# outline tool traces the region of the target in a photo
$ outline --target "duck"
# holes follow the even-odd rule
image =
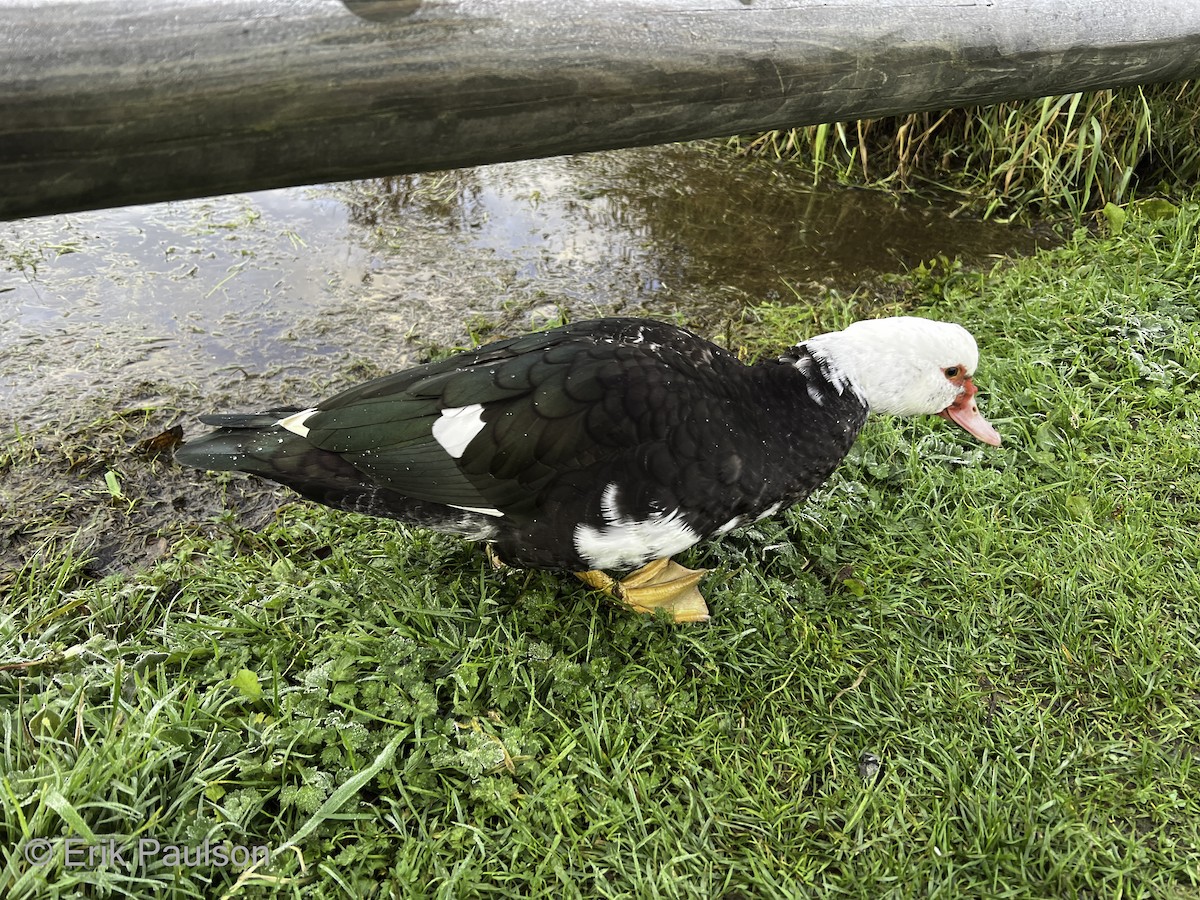
[[[911,316],[859,320],[841,330],[809,337],[777,356],[746,364],[736,354],[683,327],[645,318],[613,317],[582,321],[492,343],[360,384],[314,405],[279,406],[260,413],[201,415],[200,421],[216,429],[177,448],[176,461],[200,469],[249,473],[283,484],[308,499],[333,508],[387,518],[484,543],[494,564],[566,571],[639,613],[663,611],[679,623],[708,621],[710,609],[697,586],[708,570],[685,568],[673,556],[799,503],[826,481],[847,454],[870,415],[940,415],[987,445],[1000,446],[1001,436],[979,411],[973,378],[980,358],[975,340],[962,325]]]

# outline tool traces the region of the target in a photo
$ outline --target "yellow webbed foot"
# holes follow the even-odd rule
[[[663,609],[670,613],[676,622],[700,622],[709,620],[709,611],[697,584],[709,570],[693,570],[683,567],[669,558],[663,558],[649,563],[618,581],[605,573],[597,570],[574,573],[577,577],[589,585],[614,597],[637,612],[650,613],[657,609]]]
[[[501,558],[491,542],[485,544],[485,551],[489,562],[493,569],[499,571],[504,571],[513,568]]]

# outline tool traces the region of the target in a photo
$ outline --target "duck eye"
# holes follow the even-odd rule
[[[956,378],[959,375],[961,370],[959,366],[950,366],[944,370],[946,377],[950,379]]]

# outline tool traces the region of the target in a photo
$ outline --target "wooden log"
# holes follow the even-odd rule
[[[391,174],[681,140],[1191,77],[1200,74],[1200,4],[1195,0],[976,0],[368,0],[0,0],[0,218]]]

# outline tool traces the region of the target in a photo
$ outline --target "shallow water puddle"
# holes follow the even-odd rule
[[[467,341],[475,323],[496,321],[521,330],[563,311],[574,319],[610,313],[653,315],[685,310],[688,321],[711,322],[758,300],[814,295],[825,285],[852,291],[882,272],[900,271],[942,253],[980,263],[986,256],[1031,253],[1039,243],[1029,230],[949,218],[947,208],[860,190],[814,188],[798,169],[721,155],[695,146],[667,146],[505,164],[402,178],[144,206],[0,223],[0,396],[11,420],[21,424],[54,422],[73,401],[100,396],[117,400],[154,384],[184,381],[236,396],[247,373],[309,375],[325,381],[362,359],[397,368],[410,359],[415,342],[449,344]]]

